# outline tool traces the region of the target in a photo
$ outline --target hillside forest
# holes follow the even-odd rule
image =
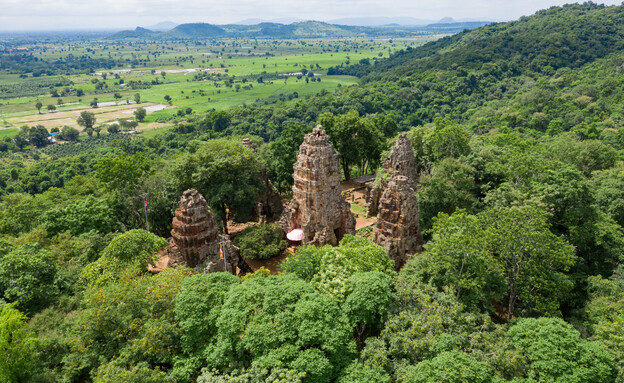
[[[136,113],[111,128],[99,127],[90,114],[76,114],[76,126],[52,128],[28,124],[0,136],[0,382],[238,382],[328,383],[461,382],[490,383],[568,382],[624,383],[624,6],[605,6],[588,2],[550,8],[512,22],[491,24],[398,47],[370,41],[340,43],[354,50],[307,69],[295,86],[319,86],[311,91],[214,107],[166,109],[161,127],[145,134],[121,134],[143,122]],[[265,174],[285,202],[292,197],[293,169],[301,143],[317,124],[323,125],[339,157],[342,180],[346,183],[369,173],[382,180],[381,166],[402,132],[409,138],[416,160],[417,202],[424,247],[398,271],[384,249],[372,242],[370,226],[344,237],[337,246],[300,246],[289,255],[276,224],[251,222],[255,196],[266,191]],[[168,245],[174,213],[184,190],[196,188],[209,204],[222,233],[231,232],[244,257],[282,260],[247,274],[203,273],[202,268],[170,267],[158,272],[147,271]],[[28,100],[29,113],[37,113],[33,96],[68,89],[67,97],[78,97],[62,76],[77,75],[120,86],[78,65],[65,73],[38,73],[40,62],[28,57],[31,68],[18,74],[19,64],[1,67],[12,82],[53,81],[42,88],[10,88],[18,93],[2,99],[1,109]],[[218,43],[194,37],[152,41],[153,36],[133,36],[132,43],[183,48]],[[243,75],[223,72],[218,80],[194,85],[200,89],[220,83],[242,81]],[[284,83],[278,76],[254,74],[242,86],[267,80]],[[315,43],[315,61],[336,42]],[[258,45],[295,49],[285,41],[258,41]],[[12,62],[17,54],[1,52],[0,64]],[[369,51],[386,53],[374,58],[361,51],[365,43]],[[159,81],[168,82],[174,74],[162,74]],[[258,150],[240,144],[246,137]],[[106,65],[89,61],[104,74]],[[174,102],[187,99],[176,91]],[[52,145],[48,133],[58,133]],[[94,82],[85,91],[96,92]]]

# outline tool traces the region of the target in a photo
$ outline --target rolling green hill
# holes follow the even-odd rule
[[[402,124],[408,126],[431,122],[437,115],[450,117],[463,122],[480,131],[503,127],[555,132],[573,129],[595,136],[602,130],[616,127],[623,123],[619,90],[624,83],[621,67],[624,63],[624,6],[607,7],[589,3],[550,8],[512,22],[490,25],[444,38],[417,48],[401,51],[373,65],[367,62],[345,67],[330,68],[328,74],[347,74],[361,77],[365,87],[359,90],[358,99],[372,99],[365,112],[370,113],[389,109],[402,116]]]
[[[388,59],[379,62],[375,67],[353,66],[340,72],[360,76],[368,75],[372,78],[396,79],[402,76],[431,69],[449,69],[460,66],[466,69],[480,69],[483,64],[495,63],[504,69],[518,73],[535,72],[549,74],[561,68],[577,68],[596,59],[621,50],[624,46],[624,6],[608,7],[591,3],[585,3],[555,7],[541,11],[530,17],[523,17],[516,21],[494,24],[450,36],[414,49],[400,52]]]
[[[205,38],[220,37],[226,34],[225,30],[215,25],[204,23],[190,23],[179,25],[169,31],[162,33],[159,37],[167,39],[186,39]]]
[[[135,30],[131,30],[121,31],[114,34],[107,38],[113,40],[119,39],[134,38],[148,38],[153,37],[158,34],[148,29],[146,29],[138,26]]]

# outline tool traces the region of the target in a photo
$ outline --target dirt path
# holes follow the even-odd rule
[[[158,254],[159,260],[156,264],[155,266],[149,265],[148,266],[148,271],[154,274],[158,273],[169,267],[169,256],[166,248],[165,250],[161,250]]]

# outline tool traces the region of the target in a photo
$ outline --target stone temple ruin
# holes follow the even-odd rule
[[[381,246],[395,262],[395,267],[398,271],[407,261],[410,255],[421,250],[423,241],[419,226],[418,200],[415,194],[415,190],[406,176],[395,175],[390,180],[380,199],[377,223],[373,235],[373,242]]]
[[[405,133],[402,133],[391,151],[389,158],[384,162],[383,173],[378,186],[370,191],[367,200],[369,204],[369,214],[372,210],[378,214],[377,223],[373,235],[373,241],[384,248],[395,262],[396,270],[400,269],[407,261],[410,255],[421,251],[423,242],[422,236],[419,225],[418,201],[416,195],[416,183],[414,179],[416,175],[414,154],[410,142]]]
[[[218,228],[215,218],[204,197],[196,189],[189,189],[184,192],[180,200],[180,205],[176,210],[172,223],[171,240],[168,250],[170,259],[173,263],[191,267],[196,267],[206,264],[205,271],[210,272],[225,271],[225,261],[220,256]],[[229,239],[224,239],[223,244],[227,266],[227,271],[235,274],[237,268],[248,272],[249,268],[239,254],[239,249],[233,245]]]
[[[355,233],[355,220],[350,210],[350,206],[341,195],[339,159],[327,135],[319,124],[311,133],[306,135],[300,149],[294,168],[293,198],[286,207],[279,224],[286,233],[297,228],[303,229],[302,244],[313,244],[319,246],[327,244],[337,245],[344,235]]]
[[[411,142],[404,131],[399,136],[390,153],[389,158],[384,161],[382,171],[381,177],[378,176],[376,181],[373,181],[374,185],[369,185],[369,190],[366,197],[367,215],[370,216],[377,214],[381,196],[388,185],[388,181],[395,175],[399,175],[407,177],[409,182],[415,182],[417,174],[414,154],[411,146]]]

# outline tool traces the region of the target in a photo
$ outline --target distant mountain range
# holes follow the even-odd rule
[[[264,23],[292,24],[293,23],[307,21],[299,18],[283,18],[269,19],[251,18],[243,20],[232,24],[245,25],[254,25]]]
[[[493,22],[500,21],[486,18],[480,19],[454,19],[451,17],[446,17],[439,20],[425,19],[420,19],[412,17],[350,17],[348,18],[339,18],[325,21],[330,24],[353,26],[367,26],[371,27],[390,26],[425,26],[430,24],[476,22],[482,21]],[[269,20],[257,18],[253,18],[240,21],[234,24],[249,25],[264,23],[273,23],[288,24],[305,21],[306,20],[295,18],[289,18],[273,19]]]
[[[145,27],[145,29],[152,30],[150,31],[162,32],[169,31],[179,25],[171,21],[163,21],[165,22],[160,22],[154,25]]]
[[[172,22],[159,23],[149,28],[138,27],[134,30],[125,30],[111,35],[108,39],[155,39],[162,40],[195,39],[226,37],[259,38],[320,38],[325,37],[388,36],[403,37],[431,33],[456,33],[466,29],[474,29],[491,23],[491,21],[473,21],[457,22],[451,19],[427,25],[415,25],[409,26],[396,23],[377,26],[363,26],[327,23],[316,21],[303,21],[286,24],[271,22],[264,22],[253,24],[239,24],[217,25],[205,23],[192,23],[176,25]],[[373,18],[379,22],[392,21],[405,22],[418,19],[402,18]],[[241,21],[251,23],[257,21],[255,18]]]

